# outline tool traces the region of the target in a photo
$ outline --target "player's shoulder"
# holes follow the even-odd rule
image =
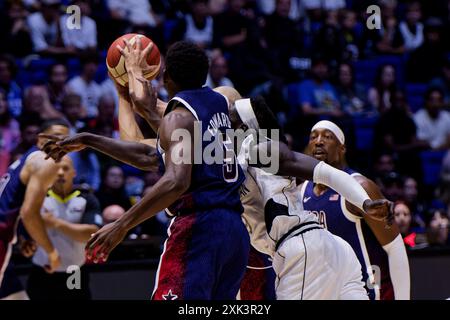
[[[369,178],[360,173],[356,173],[356,172],[351,175],[351,176],[360,183],[360,184],[366,191],[374,188],[378,188],[375,182]]]
[[[57,163],[52,159],[46,159],[47,156],[46,153],[40,150],[36,150],[29,154],[25,161],[24,168],[32,174],[41,174],[45,175],[49,170],[53,170],[57,167]]]

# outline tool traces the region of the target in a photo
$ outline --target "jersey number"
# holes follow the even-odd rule
[[[232,147],[232,142],[228,136],[224,133],[222,133],[222,138],[225,152],[223,168],[223,176],[225,181],[229,183],[236,182],[238,178],[238,165],[237,158],[234,151]]]

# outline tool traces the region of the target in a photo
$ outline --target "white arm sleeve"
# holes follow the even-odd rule
[[[396,300],[410,300],[410,276],[409,263],[404,243],[401,235],[399,234],[393,241],[382,247],[386,252],[388,256],[390,275],[393,285],[395,297]]]
[[[337,192],[348,201],[359,208],[364,212],[363,205],[366,200],[371,200],[367,193],[358,181],[345,172],[337,169],[322,161],[314,167],[313,179],[314,183],[325,185],[329,187]]]

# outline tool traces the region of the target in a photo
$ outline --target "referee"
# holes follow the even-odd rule
[[[30,299],[55,300],[79,299],[84,300],[91,298],[88,274],[81,268],[85,262],[85,254],[84,247],[91,235],[97,231],[102,222],[99,203],[93,194],[74,189],[73,180],[76,174],[71,160],[67,157],[62,160],[62,165],[58,172],[58,178],[45,199],[41,210],[47,229],[49,237],[60,254],[61,260],[61,265],[54,273],[50,274],[45,271],[44,267],[48,260],[46,252],[39,246],[32,260],[33,266],[28,279],[27,290]],[[68,279],[75,273],[67,273],[69,266],[80,266],[80,288],[68,288]]]

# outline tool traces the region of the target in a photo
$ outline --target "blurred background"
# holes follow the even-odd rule
[[[118,137],[117,98],[113,82],[107,77],[105,58],[108,47],[119,35],[132,32],[145,34],[157,44],[163,56],[169,45],[179,40],[193,41],[207,50],[211,64],[207,85],[213,87],[224,85],[233,86],[244,96],[264,95],[283,127],[293,150],[304,151],[312,125],[320,119],[331,119],[346,132],[348,165],[377,182],[387,198],[395,202],[396,217],[410,257],[413,298],[450,298],[450,247],[449,228],[450,206],[450,64],[450,1],[364,0],[157,0],[1,0],[0,8],[0,175],[6,172],[8,166],[36,143],[39,126],[44,120],[62,117],[70,121],[72,133],[87,131],[111,137]],[[151,293],[157,261],[169,221],[163,212],[131,232],[106,265],[86,265],[94,298],[148,298]],[[97,213],[103,223],[114,221],[134,204],[159,179],[155,173],[142,172],[91,150],[86,150],[72,156],[77,174],[73,183],[97,199],[99,206]],[[25,284],[32,261],[21,256],[17,250],[14,255],[15,269]],[[377,4],[381,11],[380,29],[368,29],[366,7]],[[77,5],[81,11],[80,28],[67,28],[73,21],[73,12],[66,8]],[[160,99],[168,101],[161,78],[153,80]],[[137,117],[145,136],[155,138],[155,133]]]

